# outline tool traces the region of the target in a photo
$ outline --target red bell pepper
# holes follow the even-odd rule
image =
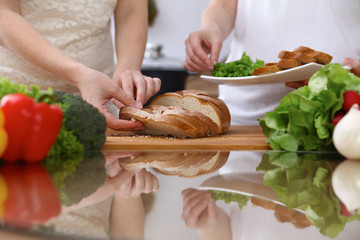
[[[42,164],[11,163],[1,166],[0,171],[1,176],[4,178],[7,188],[7,197],[3,205],[4,213],[3,211],[2,222],[5,226],[10,226],[18,228],[27,229],[34,225],[40,225],[59,215],[61,211],[61,203],[59,194],[48,172]]]
[[[36,103],[34,99],[20,93],[5,95],[1,100],[0,105],[5,117],[5,121],[4,128],[8,136],[8,144],[4,153],[1,157],[5,162],[13,162],[21,160],[28,162],[38,162],[45,158],[48,152],[54,143],[60,130],[62,125],[63,113],[61,108],[57,105],[50,105],[43,102]]]

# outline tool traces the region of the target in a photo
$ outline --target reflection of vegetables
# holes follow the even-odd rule
[[[248,196],[240,194],[229,192],[222,191],[216,190],[209,190],[212,196],[212,199],[215,201],[219,200],[223,200],[225,203],[236,202],[238,205],[241,210],[246,205],[250,198]]]
[[[85,152],[94,151],[100,150],[105,142],[106,138],[105,134],[106,128],[106,121],[104,115],[99,112],[96,108],[89,104],[78,96],[62,92],[56,92],[57,102],[61,103],[64,110],[64,116],[66,120],[65,125],[67,129],[72,131],[77,138],[84,146]]]
[[[8,190],[8,194],[4,206],[3,224],[9,226],[13,226],[21,228],[28,228],[34,225],[44,223],[60,214],[61,206],[58,193],[46,169],[40,164],[8,164],[1,166],[0,173],[4,178]]]
[[[51,176],[61,195],[61,190],[64,186],[64,182],[66,178],[72,175],[76,172],[77,168],[84,158],[84,151],[78,151],[79,149],[83,149],[83,147],[76,139],[72,134],[68,135],[68,132],[60,132],[60,135],[58,139],[59,143],[56,143],[48,155],[44,160],[43,163],[46,168]],[[71,140],[66,143],[66,139]],[[62,151],[65,149],[67,151]],[[67,143],[69,144],[62,144]],[[78,145],[71,145],[76,144]],[[63,198],[63,196],[60,197]]]
[[[332,186],[334,191],[336,195],[344,204],[346,209],[352,213],[357,210],[360,206],[360,161],[345,160],[336,167],[332,176]]]
[[[91,158],[87,158],[83,159],[77,167],[75,172],[65,178],[62,187],[58,189],[61,193],[62,203],[67,206],[69,206],[78,203],[82,199],[88,196],[96,191],[100,187],[104,184],[106,176],[105,164],[105,160],[104,155],[100,152],[93,152]]]
[[[20,93],[5,95],[1,100],[1,107],[5,117],[5,129],[8,135],[8,144],[5,151],[2,156],[2,159],[8,162],[23,160],[27,162],[38,162],[44,159],[54,143],[56,139],[62,124],[63,115],[62,110],[58,105],[53,104],[49,105],[43,102],[35,103],[34,99]]]
[[[272,188],[276,193],[280,202],[291,208],[296,208],[304,211],[307,217],[320,231],[324,235],[331,237],[337,236],[343,229],[346,223],[356,219],[360,221],[360,215],[356,215],[349,217],[341,216],[341,207],[340,202],[333,192],[331,186],[331,179],[332,173],[339,162],[338,160],[343,160],[342,156],[335,152],[328,155],[323,154],[307,153],[300,154],[293,152],[271,152],[264,154],[262,161],[257,169],[264,172],[264,184]],[[333,159],[332,161],[325,161],[324,158]]]
[[[264,65],[264,61],[257,59],[254,63],[250,58],[246,53],[247,52],[243,52],[241,59],[232,62],[224,63],[216,63],[213,70],[211,72],[212,75],[218,77],[233,77],[250,76],[256,68],[263,67]]]
[[[277,150],[282,149],[290,151],[303,150],[318,150],[333,149],[332,138],[332,133],[334,126],[331,122],[337,112],[342,109],[344,91],[349,90],[360,90],[360,79],[341,66],[340,64],[329,64],[323,67],[316,73],[311,78],[308,85],[293,91],[283,97],[279,106],[275,108],[273,112],[266,113],[264,118],[260,120],[260,124],[263,129],[263,133],[268,137],[268,142],[273,149]]]
[[[4,212],[4,207],[5,199],[6,201],[8,195],[8,191],[4,177],[0,174],[0,220],[3,216]]]
[[[360,160],[360,111],[357,104],[356,104],[351,107],[349,112],[341,119],[335,127],[333,134],[333,142],[336,150],[346,158],[351,159],[356,159]]]
[[[8,137],[6,132],[4,128],[4,116],[3,112],[0,107],[0,156],[2,156],[7,146],[8,141]]]

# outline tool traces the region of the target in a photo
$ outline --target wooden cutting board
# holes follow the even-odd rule
[[[213,137],[190,139],[180,139],[169,137],[140,136],[136,135],[129,135],[129,133],[123,132],[119,132],[114,135],[107,136],[106,142],[103,147],[103,150],[272,150],[267,143],[265,143],[266,138],[263,134],[260,126],[231,126],[228,132],[225,134]]]

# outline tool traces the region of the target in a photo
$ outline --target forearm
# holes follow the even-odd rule
[[[143,203],[141,196],[134,198],[124,198],[116,194],[115,194],[114,198],[111,212],[111,216],[110,235],[115,238],[134,239],[144,239],[145,216]]]
[[[225,213],[223,209],[219,208],[218,209],[218,223],[215,228],[209,229],[200,229],[199,228],[198,233],[201,238],[201,239],[212,240],[216,240],[220,239],[225,240],[231,240],[232,236],[231,225],[229,216]]]
[[[0,8],[0,44],[15,54],[32,64],[54,74],[71,82],[77,86],[77,81],[76,74],[85,69],[85,67],[69,57],[53,45],[40,34],[19,14],[11,10],[4,8]]]
[[[223,41],[226,38],[232,30],[234,26],[236,16],[237,2],[236,0],[211,0],[208,6],[204,11],[202,15],[201,22],[201,30],[214,30],[219,32]]]
[[[119,71],[130,70],[136,71],[141,69],[147,38],[147,31],[148,23],[147,18],[148,14],[147,7],[147,1],[143,0],[131,1],[127,1],[119,0],[115,12],[115,45],[117,57],[117,68],[121,70]]]

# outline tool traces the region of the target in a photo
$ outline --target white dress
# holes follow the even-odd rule
[[[54,45],[71,57],[80,62],[94,69],[102,72],[110,76],[114,70],[114,55],[112,39],[110,28],[111,18],[118,0],[21,0],[21,12],[23,17],[41,34]],[[71,92],[78,92],[77,88],[66,80],[60,78],[29,63],[18,57],[6,49],[0,46],[0,76],[7,78],[14,82],[26,84],[35,84],[39,85],[43,88],[47,88],[50,86],[54,89]]]
[[[360,60],[360,29],[358,25],[360,21],[360,0],[347,0],[345,5],[343,0],[304,0],[300,1],[278,0],[238,0],[237,15],[235,24],[234,35],[231,45],[231,52],[226,61],[233,61],[239,59],[244,51],[254,60],[258,58],[268,62],[278,62],[278,53],[282,50],[292,50],[302,45],[331,54],[334,58],[332,62],[342,63],[344,57],[351,57]],[[241,86],[219,85],[219,95],[228,105],[232,119],[232,124],[243,125],[258,125],[257,119],[263,117],[266,112],[272,111],[279,104],[282,97],[293,89],[285,87],[285,83],[267,84]]]

